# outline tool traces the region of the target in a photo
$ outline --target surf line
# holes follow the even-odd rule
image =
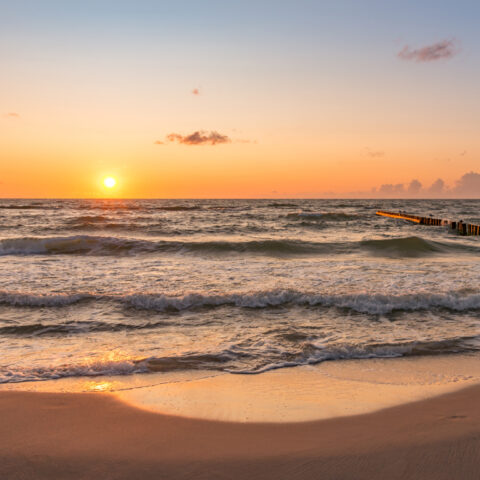
[[[423,225],[442,226],[449,226],[452,230],[456,230],[461,235],[480,235],[480,225],[466,223],[461,220],[455,221],[444,219],[407,214],[403,212],[393,212],[378,210],[375,215],[393,218],[402,219]]]

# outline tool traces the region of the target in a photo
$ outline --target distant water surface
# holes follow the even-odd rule
[[[0,383],[17,382],[74,376],[203,369],[239,373],[259,373],[270,369],[344,359],[466,353],[480,352],[480,237],[461,237],[443,227],[422,226],[375,216],[376,209],[395,210],[480,223],[480,201],[438,200],[124,200],[0,200]]]

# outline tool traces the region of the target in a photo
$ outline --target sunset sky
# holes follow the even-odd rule
[[[464,196],[456,182],[465,174],[480,171],[480,29],[480,1],[295,0],[219,1],[101,1],[0,0],[0,197],[96,197],[109,196],[147,198],[284,197],[446,195]],[[465,181],[467,197],[480,191],[480,176],[470,175]],[[102,182],[109,175],[118,181],[110,191]],[[445,182],[441,189],[429,187],[440,178]]]

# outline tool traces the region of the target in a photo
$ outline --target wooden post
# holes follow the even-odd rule
[[[409,215],[403,212],[392,212],[380,210],[376,212],[377,215],[406,220],[423,225],[448,226],[453,230],[457,230],[458,234],[463,235],[480,235],[480,225],[476,225],[463,222],[462,220],[458,221],[450,221],[446,219],[437,218],[414,215]]]

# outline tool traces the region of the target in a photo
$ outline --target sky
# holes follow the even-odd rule
[[[135,198],[249,198],[435,196],[480,197],[480,38],[478,1],[290,0],[195,1],[17,0],[0,0],[0,197],[54,198],[114,197]],[[102,183],[107,175],[116,178],[116,186],[109,190]]]

